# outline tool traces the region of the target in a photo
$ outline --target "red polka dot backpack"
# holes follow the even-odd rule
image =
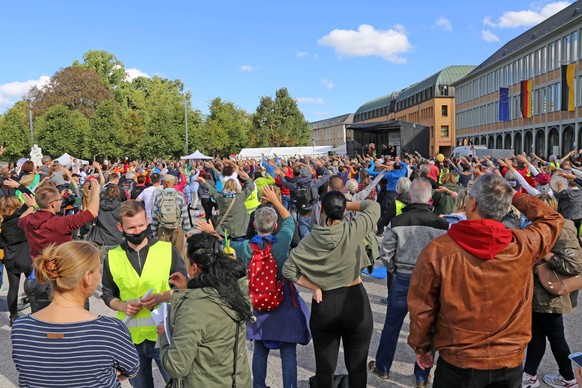
[[[278,266],[271,252],[271,243],[266,243],[264,249],[260,249],[256,243],[249,243],[253,253],[249,266],[248,272],[249,286],[249,292],[253,308],[261,312],[267,312],[272,311],[278,307],[283,299],[283,280],[277,280]]]

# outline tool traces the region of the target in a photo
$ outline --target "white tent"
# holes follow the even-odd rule
[[[207,156],[203,154],[198,150],[195,151],[195,152],[187,156],[184,156],[180,158],[184,160],[189,159],[193,159],[197,160],[202,159],[212,159],[212,157]]]
[[[337,154],[338,155],[346,155],[347,153],[347,146],[345,143],[344,145],[334,148],[333,147],[333,152]]]
[[[77,159],[79,161],[84,165],[90,164],[89,163],[89,161],[83,160],[76,158],[73,157],[67,153],[65,153],[58,158],[53,161],[55,161],[64,166],[72,164],[73,159]]]
[[[304,146],[302,147],[283,147],[261,148],[246,148],[241,151],[238,156],[240,158],[259,158],[263,156],[272,157],[275,155],[288,157],[298,155],[327,155],[329,151],[332,151],[332,146]]]

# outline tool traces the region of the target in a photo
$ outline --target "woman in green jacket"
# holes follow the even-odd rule
[[[247,357],[245,341],[246,336],[245,323],[251,316],[251,310],[246,283],[246,267],[239,261],[230,259],[225,255],[217,238],[209,234],[201,233],[189,237],[187,251],[188,261],[187,270],[190,277],[189,282],[180,274],[171,274],[171,283],[183,289],[173,294],[171,312],[171,344],[167,339],[162,327],[158,326],[160,337],[160,354],[164,369],[172,379],[172,387],[203,387],[207,388],[235,386],[239,388],[251,387],[251,376]]]

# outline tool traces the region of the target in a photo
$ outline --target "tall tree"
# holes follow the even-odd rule
[[[30,141],[29,112],[28,103],[25,101],[19,101],[3,114],[0,118],[0,143],[6,145],[6,150],[2,157],[5,160],[15,161],[20,158],[29,156],[31,146]]]
[[[220,127],[220,132],[224,132],[226,136],[226,142],[220,148],[220,152],[225,153],[239,153],[241,149],[247,147],[249,143],[249,135],[251,124],[251,118],[247,112],[239,108],[232,102],[223,102],[220,98],[216,98],[211,101],[209,108],[210,112],[206,119],[205,125],[210,129],[215,131]],[[214,132],[207,131],[209,134]]]
[[[296,100],[292,98],[286,88],[282,88],[276,91],[276,95],[274,103],[275,115],[277,122],[277,138],[281,139],[282,147],[286,143],[295,146],[306,145],[310,145],[310,132],[307,120],[299,109]]]
[[[272,147],[309,145],[310,133],[308,124],[303,115],[299,110],[296,102],[289,94],[287,88],[280,88],[276,93],[274,101],[271,97],[262,97],[253,117],[253,123],[256,133],[251,140],[255,147],[273,146]]]
[[[38,140],[38,144],[43,150],[43,154],[47,154],[56,157],[66,152],[76,157],[87,158],[92,158],[87,146],[87,141],[90,131],[90,126],[89,121],[80,111],[72,110],[61,104],[50,107],[42,116],[35,119],[36,137]]]
[[[122,129],[121,121],[114,102],[110,101],[104,101],[99,106],[92,116],[90,122],[91,132],[87,142],[89,154],[95,156],[104,156],[113,157],[118,156],[124,153],[127,140],[126,132]]]
[[[110,88],[114,88],[127,78],[124,64],[113,54],[103,50],[91,50],[83,53],[83,64],[76,60],[73,62],[73,66],[80,67],[85,67],[94,70],[101,78],[106,87]]]
[[[33,100],[33,110],[35,117],[43,115],[49,108],[55,105],[61,104],[72,110],[78,110],[88,117],[94,112],[102,101],[113,100],[113,94],[105,85],[98,74],[93,70],[85,67],[71,66],[60,70],[52,76],[48,83],[42,88],[32,87],[28,96]]]
[[[253,122],[254,130],[251,131],[250,142],[252,147],[266,147],[274,136],[275,129],[277,124],[277,121],[275,116],[274,103],[273,99],[269,96],[264,96],[260,98],[260,103],[253,116]]]

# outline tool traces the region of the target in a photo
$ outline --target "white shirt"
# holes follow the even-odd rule
[[[151,224],[152,216],[152,212],[154,200],[157,195],[163,190],[163,186],[161,184],[157,186],[151,186],[145,189],[138,195],[137,200],[141,201],[144,203],[146,210],[146,214],[149,221]]]

